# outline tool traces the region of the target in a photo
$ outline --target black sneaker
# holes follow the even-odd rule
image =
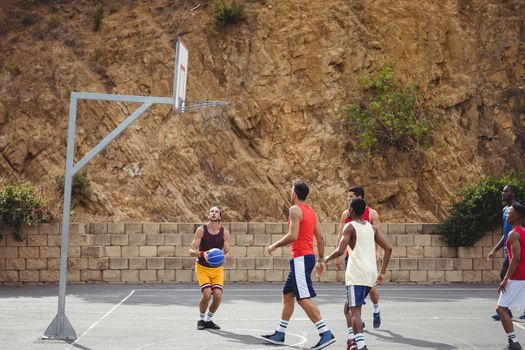
[[[507,348],[504,349],[511,350],[520,350],[522,349],[521,345],[517,342],[509,342],[509,344]]]
[[[197,323],[197,328],[198,330],[202,330],[206,328],[206,322],[203,320],[199,320]]]
[[[208,329],[212,329],[219,330],[221,329],[219,325],[215,324],[214,322],[210,320],[205,322],[205,326],[204,327]]]

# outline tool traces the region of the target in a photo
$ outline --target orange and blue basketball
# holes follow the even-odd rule
[[[217,248],[214,248],[207,251],[207,263],[212,267],[217,267],[221,266],[224,262],[225,258],[224,254],[222,250]]]

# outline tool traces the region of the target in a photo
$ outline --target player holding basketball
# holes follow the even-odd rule
[[[320,337],[319,342],[310,349],[315,350],[322,349],[335,342],[335,338],[322,319],[320,312],[312,298],[316,296],[311,279],[311,273],[315,266],[317,276],[321,275],[324,271],[323,257],[324,253],[324,240],[317,217],[314,211],[305,201],[309,193],[309,186],[304,181],[295,181],[291,193],[291,201],[293,205],[289,210],[289,232],[278,241],[269,246],[267,250],[270,255],[278,248],[291,244],[292,259],[290,261],[290,271],[282,293],[282,304],[281,319],[275,333],[261,336],[264,341],[274,344],[284,344],[286,329],[294,310],[294,297],[318,330]],[[313,242],[314,235],[316,240],[319,259],[316,264]]]
[[[209,211],[208,217],[209,221],[206,225],[200,226],[196,231],[189,251],[191,256],[197,257],[195,265],[195,272],[199,283],[202,296],[199,305],[200,317],[196,328],[200,330],[207,328],[212,329],[220,329],[220,327],[212,321],[212,317],[217,310],[220,304],[223,291],[224,279],[224,271],[223,266],[215,267],[211,267],[207,261],[207,251],[213,248],[223,249],[225,257],[229,257],[230,243],[230,232],[221,225],[220,226],[221,214],[219,207],[212,207]],[[210,306],[210,299],[213,299]]]
[[[523,308],[525,307],[525,229],[522,225],[525,218],[525,207],[520,204],[515,203],[507,208],[506,223],[512,226],[512,229],[508,235],[506,242],[507,251],[510,263],[502,281],[499,286],[498,290],[500,294],[496,310],[499,315],[502,325],[508,337],[508,346],[504,349],[513,350],[518,350],[523,349],[517,340],[512,321],[508,311],[509,307],[513,306]]]
[[[351,326],[348,331],[347,350],[363,350],[367,349],[364,338],[361,314],[361,309],[367,295],[374,286],[382,283],[392,252],[392,248],[378,228],[362,218],[366,208],[366,202],[360,198],[354,198],[350,204],[349,215],[352,220],[344,226],[341,239],[333,252],[324,259],[326,263],[342,255],[349,248],[349,254],[345,277],[347,297],[350,312]],[[377,243],[385,252],[379,275],[377,271],[375,247]]]
[[[375,285],[369,293],[373,306],[373,328],[379,328],[381,324],[381,317],[379,303],[379,293]],[[364,220],[369,222],[373,225],[379,227],[380,223],[379,215],[377,211],[367,206],[362,216]],[[359,198],[364,199],[365,195],[364,188],[357,186],[353,186],[348,189],[347,196],[348,204],[355,198]],[[337,238],[336,242],[339,242],[342,236],[342,232],[344,225],[352,220],[349,215],[349,208],[342,212],[341,219],[340,219]],[[344,308],[344,314],[347,321],[348,335],[350,338],[350,331],[352,327],[348,305],[348,301],[345,301]],[[336,259],[336,265],[339,270],[343,269],[342,259]],[[376,249],[376,259],[380,260],[380,252],[377,246]],[[348,259],[348,251],[345,257],[345,269]]]

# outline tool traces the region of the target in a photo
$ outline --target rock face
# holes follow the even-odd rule
[[[336,221],[345,206],[345,189],[351,184],[364,185],[371,205],[378,209],[384,221],[434,221],[444,216],[456,190],[483,176],[523,169],[525,142],[525,3],[519,0],[497,1],[309,1],[290,0],[246,1],[246,22],[219,32],[214,31],[211,1],[155,0],[146,2],[122,1],[107,3],[100,31],[93,32],[95,7],[81,0],[31,3],[9,0],[0,3],[0,181],[31,180],[45,192],[51,204],[60,205],[54,178],[64,173],[70,91],[162,96],[171,96],[176,36],[181,35],[190,49],[188,100],[228,100],[232,106],[225,111],[205,111],[176,115],[166,106],[154,106],[87,166],[93,192],[89,207],[75,210],[78,219],[203,220],[210,205],[220,204],[227,221],[281,221],[285,217],[292,180],[302,178],[311,185],[311,201],[323,221]],[[350,163],[345,140],[356,135],[344,134],[335,111],[358,91],[357,76],[374,72],[391,61],[406,80],[416,81],[425,93],[439,101],[445,118],[435,137],[434,145],[422,154],[408,154],[388,147],[368,161]],[[76,145],[77,161],[139,106],[105,102],[79,102]],[[212,116],[220,114],[220,123]]]

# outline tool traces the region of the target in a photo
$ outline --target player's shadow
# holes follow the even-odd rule
[[[378,330],[374,332],[367,331],[367,333],[376,337],[381,341],[399,344],[404,344],[409,345],[413,347],[420,348],[424,348],[440,350],[450,350],[458,348],[449,344],[434,342],[413,338],[408,338],[401,335],[388,330]]]
[[[229,339],[233,342],[240,343],[248,345],[259,345],[263,343],[263,341],[259,338],[251,335],[243,334],[239,334],[231,332],[224,330],[210,330],[210,332],[218,335],[225,338]]]

